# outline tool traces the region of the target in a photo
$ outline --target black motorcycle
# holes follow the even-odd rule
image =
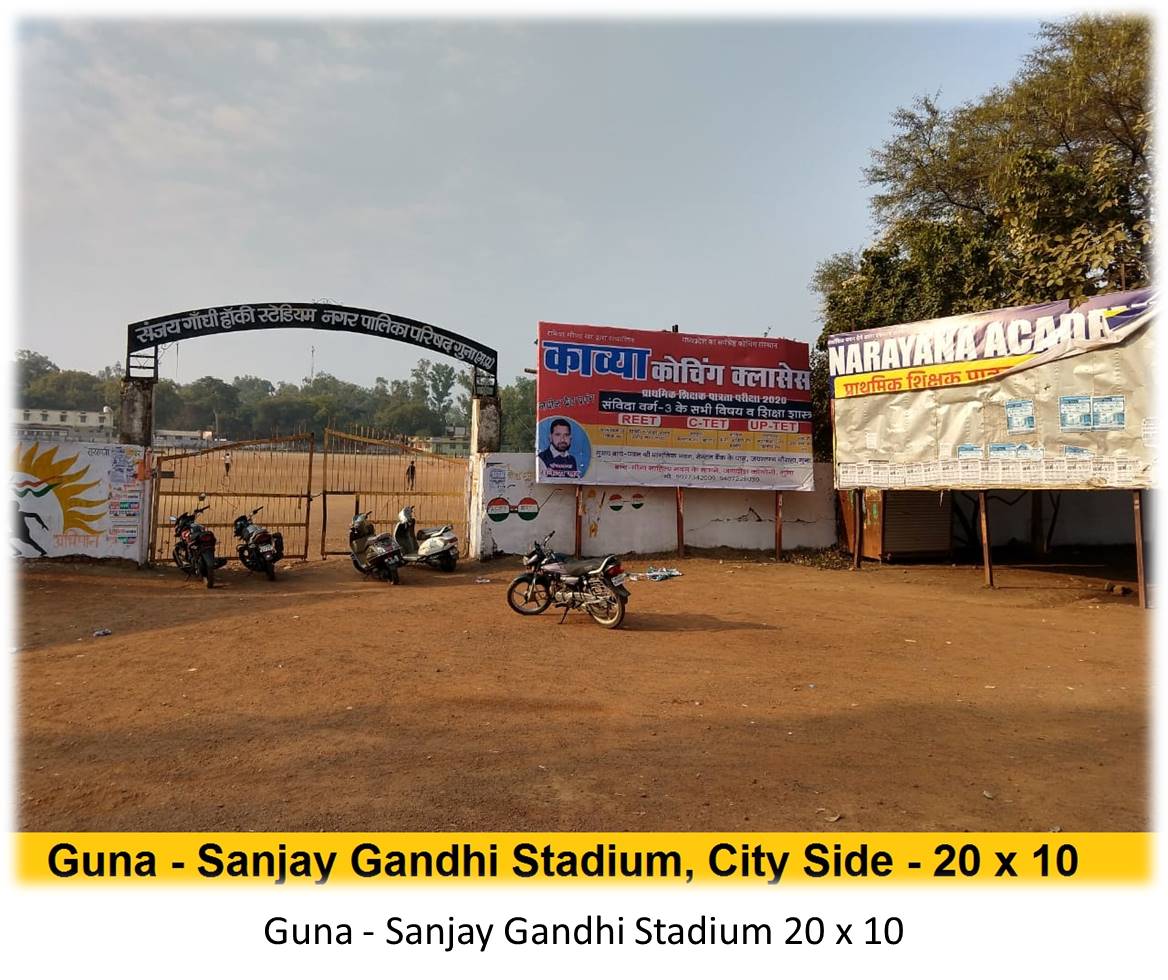
[[[551,531],[541,542],[533,542],[533,549],[524,556],[525,572],[511,581],[507,595],[508,605],[520,615],[538,615],[554,604],[558,608],[565,608],[561,623],[571,608],[582,608],[602,627],[611,629],[621,626],[630,594],[623,584],[627,579],[618,556],[610,555],[598,558],[571,560],[552,551],[547,546],[555,532]]]
[[[253,521],[254,516],[262,510],[261,506],[256,508],[248,514],[237,517],[233,523],[234,536],[240,540],[237,549],[240,560],[245,567],[252,571],[263,572],[269,580],[276,580],[276,564],[283,556],[284,549],[282,533],[278,532],[271,532]]]
[[[173,550],[173,559],[176,565],[189,576],[194,575],[204,578],[208,590],[214,587],[215,570],[226,564],[228,559],[215,557],[216,539],[214,533],[196,522],[197,516],[210,508],[210,504],[196,509],[192,512],[169,518],[175,529],[175,542]],[[200,494],[200,500],[205,498]]]

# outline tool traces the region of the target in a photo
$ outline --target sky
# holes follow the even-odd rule
[[[781,336],[812,342],[821,328],[810,281],[820,260],[871,242],[874,230],[863,172],[873,150],[892,135],[891,113],[921,94],[938,95],[947,108],[979,97],[1012,78],[1035,43],[1039,19],[925,20],[903,16],[872,21],[791,19],[606,21],[318,19],[154,20],[23,19],[17,32],[17,346],[38,350],[62,367],[95,371],[125,358],[125,324],[182,310],[230,303],[324,300],[425,320],[499,349],[503,384],[533,365],[539,320],[706,333]],[[281,330],[183,341],[163,353],[161,375],[180,381],[251,374],[298,383],[314,368],[363,385],[406,375],[423,352],[400,342],[307,330]]]

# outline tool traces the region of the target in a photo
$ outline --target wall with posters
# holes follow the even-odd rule
[[[568,324],[540,323],[537,383],[537,482],[550,485],[584,483],[590,486],[697,487],[767,490],[809,490],[813,487],[809,355],[806,343],[773,338],[718,336]]]
[[[829,366],[834,394],[835,479],[837,487],[991,488],[1141,488],[1153,485],[1156,424],[1152,389],[1154,293],[1147,289],[1096,297],[1072,310],[1065,302],[1002,310],[834,336],[829,341]]]
[[[499,454],[480,457],[474,462],[471,541],[472,555],[520,554],[553,529],[555,549],[568,553],[575,544],[575,486],[550,486],[536,482],[536,462],[531,454]],[[612,552],[648,554],[670,552],[676,548],[675,491],[671,488],[588,486],[583,496],[582,551],[585,556]],[[766,551],[774,548],[774,491],[712,490],[705,488],[685,491],[685,534],[687,547],[726,547]],[[815,463],[818,490],[783,494],[783,549],[829,547],[836,542],[835,507],[830,482],[830,463]]]
[[[145,529],[149,504],[148,483],[141,478],[145,468],[143,447],[104,443],[50,442],[42,441],[19,441],[15,448],[10,480],[13,513],[10,543],[15,553],[25,558],[79,556],[99,558],[123,558],[142,562],[147,544]]]

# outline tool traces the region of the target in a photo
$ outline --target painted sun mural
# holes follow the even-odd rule
[[[11,485],[15,496],[23,501],[30,497],[39,500],[51,492],[57,500],[62,516],[62,533],[73,531],[94,535],[103,534],[103,529],[96,526],[107,514],[108,496],[90,498],[85,495],[103,481],[83,482],[89,472],[90,466],[78,463],[79,454],[58,458],[59,446],[51,446],[41,452],[37,443],[33,443],[23,454],[18,447],[15,454]]]

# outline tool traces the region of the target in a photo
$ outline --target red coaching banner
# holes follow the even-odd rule
[[[537,386],[537,478],[538,482],[792,490],[813,490],[809,353],[808,344],[782,339],[686,334],[540,322]]]

